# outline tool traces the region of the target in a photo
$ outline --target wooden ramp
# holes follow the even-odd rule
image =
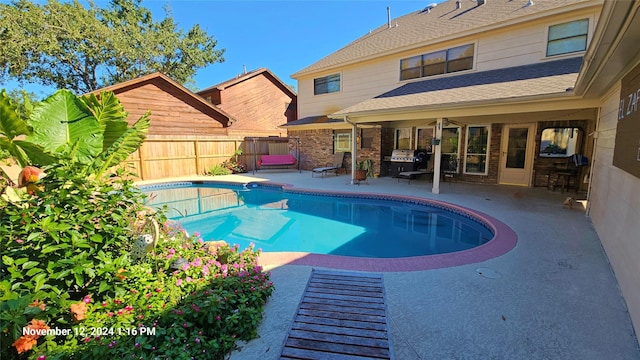
[[[391,343],[387,330],[388,326],[383,283],[381,274],[360,273],[318,270],[314,269],[308,283],[281,354],[281,359],[316,359],[321,360],[344,359],[393,359]]]

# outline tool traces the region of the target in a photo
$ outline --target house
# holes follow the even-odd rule
[[[432,192],[440,193],[440,171],[446,168],[463,182],[528,186],[572,186],[588,192],[588,212],[612,264],[636,328],[640,328],[640,235],[640,113],[637,109],[640,92],[640,28],[639,3],[627,1],[577,0],[536,1],[520,0],[479,0],[472,2],[450,0],[422,8],[387,23],[292,75],[298,82],[299,120],[286,124],[290,136],[300,137],[302,164],[306,169],[328,161],[334,152],[347,151],[353,168],[354,159],[371,158],[380,176],[391,175],[397,170],[390,156],[396,150],[421,151],[430,154],[429,168],[435,172]],[[563,172],[560,166],[573,166],[575,171]]]
[[[120,101],[129,114],[128,120],[131,124],[150,110],[152,121],[148,135],[167,135],[172,136],[177,134],[185,136],[220,135],[226,135],[226,129],[235,120],[230,114],[208,102],[162,73],[157,72],[151,74],[100,89],[92,92],[96,94],[106,91],[112,91]]]
[[[282,133],[287,131],[277,127],[297,119],[297,97],[294,91],[269,70],[264,67],[238,76],[237,77],[197,92],[197,94],[224,111],[233,115],[236,120],[229,128],[233,130],[251,130],[261,132],[265,131]]]

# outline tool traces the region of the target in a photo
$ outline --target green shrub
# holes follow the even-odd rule
[[[223,164],[216,164],[205,174],[213,176],[220,175],[227,175],[232,174],[232,171],[226,167],[223,162]]]
[[[123,178],[100,180],[80,176],[74,170],[77,165],[61,164],[45,168],[47,175],[38,185],[40,189],[33,195],[20,193],[21,199],[1,200],[0,237],[3,266],[0,270],[0,320],[1,358],[35,358],[43,354],[49,359],[87,359],[117,356],[151,358],[205,358],[221,359],[234,347],[235,340],[255,338],[263,307],[274,287],[267,276],[257,264],[257,252],[252,249],[239,252],[237,247],[210,247],[195,235],[187,238],[184,232],[174,228],[166,228],[157,247],[136,263],[130,256],[131,244],[141,230],[140,214],[150,215],[144,207],[144,195]],[[68,330],[68,335],[49,335],[33,338],[23,337],[23,328],[44,328]],[[164,221],[162,213],[152,216]]]

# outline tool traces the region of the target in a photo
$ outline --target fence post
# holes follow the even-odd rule
[[[145,143],[143,143],[138,149],[139,154],[140,170],[140,176],[141,180],[146,180],[146,175],[144,167],[145,167],[144,155],[144,151],[143,151]]]
[[[200,167],[199,145],[199,144],[198,140],[195,140],[194,142],[195,160],[196,174],[199,175]]]

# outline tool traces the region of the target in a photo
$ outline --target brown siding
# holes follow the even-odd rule
[[[295,107],[296,100],[285,93],[268,78],[264,75],[258,75],[233,85],[222,90],[220,108],[233,116],[238,120],[231,125],[231,129],[247,129],[275,130],[277,127],[286,123],[292,118],[290,107]],[[286,130],[281,130],[283,136],[286,136]]]
[[[149,82],[137,87],[127,88],[116,91],[116,95],[129,113],[128,121],[131,124],[138,120],[146,111],[151,111],[151,125],[149,135],[218,135],[225,132],[221,123],[185,101],[180,95],[170,89],[164,87],[162,82]]]

